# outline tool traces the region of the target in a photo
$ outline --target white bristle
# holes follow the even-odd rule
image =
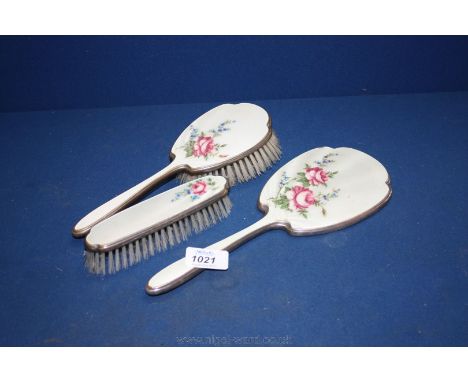
[[[281,153],[279,142],[274,132],[273,132],[269,140],[261,147],[246,157],[238,160],[221,168],[204,174],[194,175],[187,173],[183,173],[178,176],[181,183],[184,183],[205,175],[222,175],[227,179],[230,186],[247,181],[258,176],[265,171],[280,159]]]
[[[236,183],[236,179],[234,171],[232,165],[228,165],[226,166],[227,178],[228,182],[230,185],[231,186],[235,184]]]
[[[267,164],[266,164],[264,159],[260,153],[259,151],[255,151],[252,155],[254,156],[258,164],[261,171],[263,171],[264,168],[267,168]]]
[[[171,246],[175,245],[174,234],[173,235],[173,230],[171,225],[167,226],[166,228],[168,240],[169,245]]]
[[[109,251],[107,255],[107,266],[109,274],[111,274],[115,273],[114,256],[113,252],[111,251]]]
[[[189,218],[190,218],[190,223],[195,233],[201,232],[200,231],[199,225],[196,216],[196,214],[191,214]]]
[[[92,261],[92,265],[93,273],[99,273],[99,254],[94,254],[91,256],[93,260]]]
[[[212,206],[210,205],[206,207],[207,211],[207,213],[209,217],[211,224],[215,224],[216,222],[216,215]]]
[[[94,269],[94,257],[93,253],[86,250],[85,250],[84,254],[85,258],[85,267],[88,269]]]
[[[256,159],[255,158],[253,154],[250,154],[248,157],[250,163],[252,167],[253,171],[255,171],[255,172],[256,175],[253,176],[257,176],[261,174],[261,171]]]
[[[186,240],[188,235],[187,234],[185,229],[185,225],[183,220],[179,220],[178,223],[180,234],[180,241],[184,241]]]
[[[185,240],[191,235],[192,231],[192,227],[190,224],[190,219],[189,217],[185,217],[183,221],[183,226],[185,234],[185,236],[184,240]]]
[[[213,212],[217,219],[221,219],[223,216],[219,208],[218,203],[219,202],[214,202],[212,206],[210,206],[213,210]]]
[[[150,257],[151,253],[154,253],[155,249],[154,244],[154,236],[150,234],[147,238],[148,244],[148,254]]]
[[[140,244],[140,240],[136,240],[135,245],[135,252],[134,250],[135,256],[135,263],[138,263],[140,260],[141,262],[142,256]]]
[[[178,222],[173,224],[172,223],[173,234],[174,232],[174,237],[176,244],[180,243],[181,241],[181,236],[180,231],[178,226]]]
[[[128,268],[128,263],[127,250],[127,246],[123,246],[121,249],[121,258],[122,268],[124,269]]]
[[[209,227],[211,224],[210,218],[209,218],[207,209],[205,208],[201,211],[202,217],[203,215],[203,220],[205,224],[206,227]]]
[[[106,273],[106,255],[105,253],[102,253],[99,255],[100,259],[99,261],[100,265],[100,270],[103,275],[107,274]]]
[[[241,171],[240,172],[239,162],[237,161],[232,164],[234,172],[238,182],[244,182],[244,178]]]
[[[167,249],[168,240],[168,236],[166,230],[164,228],[160,230],[161,246],[163,251]]]
[[[102,275],[115,273],[148,258],[158,252],[162,252],[168,248],[188,239],[192,232],[198,232],[205,229],[228,216],[232,207],[229,197],[225,197],[202,209],[149,235],[114,250],[103,253],[84,251],[85,265],[89,272]]]
[[[129,249],[128,254],[128,265],[131,266],[135,263],[134,245],[134,243],[130,243],[128,246]]]
[[[157,230],[153,235],[154,235],[155,249],[157,252],[161,252],[163,250],[162,247],[160,234]]]
[[[255,173],[255,169],[248,156],[244,158],[243,159],[243,160],[246,170],[248,173],[249,179],[256,177],[258,175]]]
[[[141,239],[142,245],[142,251],[143,259],[147,259],[148,257],[148,250],[147,239],[146,237]]]
[[[115,263],[115,272],[116,272],[120,271],[121,267],[120,266],[120,252],[118,247],[116,250],[115,248],[115,257],[114,255]]]

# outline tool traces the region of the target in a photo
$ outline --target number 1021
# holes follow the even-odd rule
[[[192,262],[195,263],[214,264],[215,260],[215,257],[203,256],[192,256]]]

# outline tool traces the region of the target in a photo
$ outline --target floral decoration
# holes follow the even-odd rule
[[[306,163],[303,171],[297,172],[294,177],[288,176],[286,172],[283,172],[279,184],[279,189],[276,197],[270,198],[277,207],[300,215],[305,218],[308,218],[309,208],[320,208],[323,216],[326,216],[327,212],[325,206],[329,201],[339,196],[340,189],[335,189],[325,192],[328,186],[327,182],[338,174],[338,171],[328,171],[327,167],[336,161],[332,158],[338,155],[337,153],[330,153],[325,155],[320,161],[314,161],[312,165]]]
[[[211,129],[205,132],[200,130],[199,128],[192,125],[190,127],[190,131],[189,140],[181,147],[185,150],[186,157],[202,157],[207,160],[210,157],[216,156],[221,157],[227,157],[227,155],[220,152],[222,148],[228,146],[225,144],[216,143],[216,138],[220,136],[225,132],[230,130],[230,125],[236,122],[235,120],[226,120],[218,125],[217,128]]]
[[[182,198],[189,197],[192,202],[198,199],[209,190],[217,190],[217,183],[210,177],[203,180],[197,180],[186,183],[182,191],[176,192],[174,198],[170,201],[174,202]]]

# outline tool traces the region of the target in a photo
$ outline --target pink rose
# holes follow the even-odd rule
[[[196,141],[194,147],[193,151],[193,155],[196,157],[204,156],[205,158],[214,148],[214,142],[212,137],[208,136],[199,136]]]
[[[315,203],[315,199],[311,190],[302,186],[297,185],[290,190],[286,193],[286,197],[290,200],[289,205],[290,209],[303,209],[307,208]]]
[[[316,186],[320,184],[325,184],[328,180],[329,179],[327,174],[324,170],[319,167],[316,167],[312,168],[306,168],[306,172],[305,175],[308,180],[310,184]]]
[[[205,193],[206,191],[207,186],[205,182],[203,181],[198,181],[193,184],[192,183],[191,189],[192,193],[196,195],[201,195]]]

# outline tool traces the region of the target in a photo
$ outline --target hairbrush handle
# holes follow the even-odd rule
[[[205,269],[192,267],[186,264],[185,258],[182,258],[166,267],[154,275],[148,282],[145,289],[149,295],[159,295],[168,292],[172,290],[201,273]],[[270,229],[274,222],[268,215],[255,223],[236,233],[206,248],[209,249],[215,249],[231,251],[252,238]]]
[[[80,220],[74,227],[71,234],[78,239],[87,235],[93,226],[116,213],[122,210],[135,202],[149,192],[159,183],[168,177],[181,170],[182,166],[174,160],[170,164],[160,171],[131,188],[98,207]]]

